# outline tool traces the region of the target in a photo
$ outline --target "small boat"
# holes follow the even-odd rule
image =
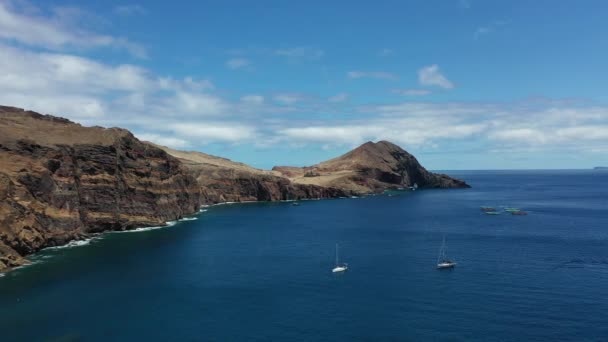
[[[520,211],[512,211],[511,213],[512,215],[523,216],[527,215],[527,212],[519,210]]]
[[[490,215],[500,215],[500,212],[494,211],[485,211],[485,214]]]
[[[481,211],[487,212],[496,211],[494,207],[493,207],[484,206],[480,207]]]
[[[505,208],[504,211],[509,212],[517,212],[521,210],[519,208],[507,207],[509,208]]]
[[[337,243],[336,246],[336,262],[335,266],[332,270],[332,273],[337,273],[344,272],[348,269],[348,265],[346,263],[342,263],[342,265],[339,261],[339,247]]]
[[[453,261],[447,258],[446,251],[445,237],[444,235],[442,244],[440,249],[438,258],[437,263],[437,269],[444,269],[453,268],[456,266],[456,262]]]
[[[418,189],[418,187],[417,183],[413,183],[415,184],[409,188],[413,191],[414,191]]]
[[[298,202],[294,202],[290,205],[294,206],[298,206],[301,204]]]

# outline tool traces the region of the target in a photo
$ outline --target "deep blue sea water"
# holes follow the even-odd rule
[[[556,341],[608,340],[608,171],[456,171],[449,174],[465,179],[474,188],[463,190],[428,190],[356,199],[306,201],[295,207],[287,203],[262,203],[214,206],[199,215],[197,220],[181,222],[171,227],[141,232],[107,234],[85,246],[46,250],[33,257],[36,264],[0,276],[0,341],[111,341],[442,341]],[[447,238],[448,254],[459,263],[454,270],[435,270],[435,263],[443,235]],[[484,215],[479,206],[517,206],[529,212],[529,216]],[[342,259],[351,267],[345,274],[332,274],[335,243],[340,243]]]

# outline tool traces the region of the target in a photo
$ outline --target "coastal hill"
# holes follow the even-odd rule
[[[396,145],[383,141],[376,143],[369,142],[337,158],[309,167],[276,167],[272,170],[260,170],[241,163],[199,152],[183,152],[141,141],[128,131],[119,128],[86,127],[65,119],[12,107],[0,106],[0,271],[26,263],[26,256],[46,247],[60,245],[104,231],[125,230],[146,226],[156,226],[196,213],[201,205],[226,202],[294,200],[318,198],[334,198],[365,194],[417,184],[421,187],[438,188],[456,188],[469,187],[465,182],[443,175],[431,173],[422,167],[414,157]]]
[[[178,151],[163,146],[153,145],[157,146],[178,159],[190,170],[199,183],[201,195],[201,203],[210,204],[225,202],[264,201],[293,200],[313,198],[333,198],[349,196],[354,194],[349,191],[334,187],[295,183],[275,172],[253,168],[245,164],[199,152],[189,151]]]
[[[442,174],[431,173],[419,164],[416,158],[396,145],[386,141],[381,141],[377,143],[369,142],[337,158],[326,161],[310,167],[275,167],[270,171],[253,168],[245,164],[199,152],[190,151],[186,152],[174,150],[167,147],[155,145],[178,159],[193,172],[201,188],[201,203],[209,203],[251,201],[295,200],[309,198],[331,198],[382,192],[387,189],[393,189],[411,186],[415,184],[422,188],[465,188],[469,186],[464,182]]]
[[[200,191],[197,181],[179,161],[162,150],[140,141],[126,130],[114,128],[84,127],[65,119],[24,110],[17,108],[0,106],[0,269],[17,266],[25,262],[23,257],[48,246],[62,245],[72,240],[82,238],[93,233],[111,230],[123,230],[145,226],[156,226],[198,211],[200,204]]]
[[[423,188],[465,188],[469,187],[465,182],[442,174],[431,173],[421,166],[415,157],[396,145],[387,141],[381,141],[376,143],[368,142],[341,156],[309,167],[274,167],[273,170],[285,176],[297,184],[311,184],[328,187],[334,187],[353,192],[364,193],[376,192],[393,188],[409,187],[415,184]]]

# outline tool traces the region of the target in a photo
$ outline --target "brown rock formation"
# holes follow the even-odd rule
[[[294,167],[274,167],[273,171],[280,173],[297,184],[310,184],[328,187],[333,187],[359,193],[365,193],[376,192],[391,188],[408,187],[416,184],[422,188],[465,188],[470,187],[465,182],[442,174],[431,173],[421,166],[415,157],[396,145],[386,141],[381,141],[377,143],[368,142],[349,152],[337,158],[326,161],[313,166],[300,168]]]
[[[200,186],[201,192],[201,202],[210,204],[226,202],[261,201],[294,200],[316,198],[333,198],[349,196],[352,192],[330,187],[325,187],[316,185],[295,183],[275,172],[257,169],[241,163],[203,153],[178,151],[162,146],[158,146],[181,161],[195,176]]]
[[[200,194],[197,182],[178,160],[159,149],[141,142],[126,130],[114,128],[84,127],[64,119],[10,107],[0,107],[0,269],[11,267],[24,263],[24,256],[45,247],[64,244],[71,240],[84,237],[91,233],[109,230],[123,230],[142,226],[159,225],[197,211],[200,206]]]

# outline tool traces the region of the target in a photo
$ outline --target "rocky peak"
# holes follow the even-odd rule
[[[419,163],[415,157],[397,145],[388,141],[380,141],[376,143],[370,141],[336,158],[308,167],[301,168],[285,167],[278,167],[273,169],[296,182],[336,187],[362,193],[375,192],[390,188],[397,188],[417,184],[421,187],[438,188],[461,188],[470,187],[464,182],[445,175],[430,173]]]

